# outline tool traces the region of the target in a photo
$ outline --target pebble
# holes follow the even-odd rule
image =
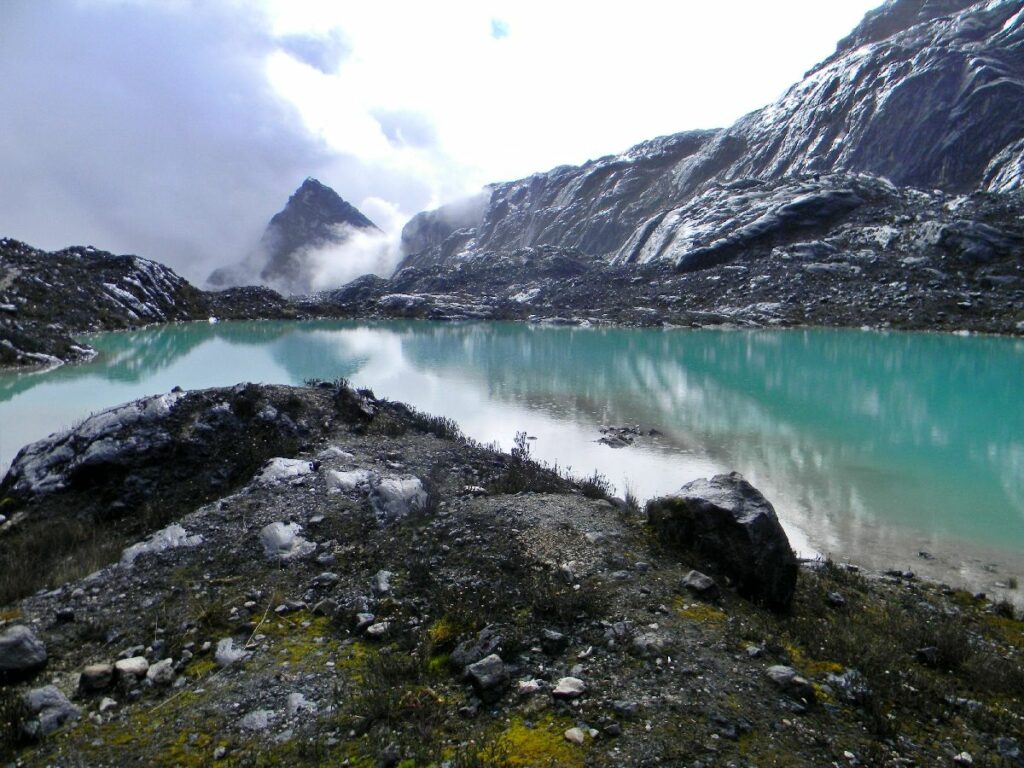
[[[391,590],[390,579],[393,574],[389,571],[385,570],[379,570],[373,577],[370,584],[372,595],[379,597],[388,595]]]
[[[370,625],[366,630],[366,634],[370,637],[375,638],[381,638],[385,636],[389,630],[391,623],[386,621]]]
[[[135,656],[129,658],[117,660],[114,665],[118,679],[125,679],[129,678],[136,679],[144,677],[147,673],[149,668],[149,662],[144,656]]]
[[[223,638],[218,642],[214,656],[215,662],[219,667],[225,667],[244,659],[247,654],[244,649],[235,649],[233,638]]]
[[[710,598],[716,597],[719,593],[719,589],[717,583],[710,577],[696,570],[691,570],[682,578],[682,586],[693,594],[703,597]]]
[[[255,731],[264,730],[269,726],[270,720],[275,717],[275,712],[268,710],[256,710],[245,715],[239,723],[239,727],[246,730],[251,730]]]
[[[844,607],[847,602],[844,596],[838,592],[828,592],[826,598],[826,602],[830,607],[839,608]]]
[[[578,745],[583,745],[585,741],[585,735],[581,728],[575,727],[566,730],[564,733],[565,740]]]
[[[577,698],[585,692],[586,686],[584,682],[578,678],[574,677],[562,677],[551,694],[556,698],[569,700]]]
[[[531,695],[540,691],[542,686],[540,681],[536,679],[531,679],[529,680],[524,680],[519,682],[517,688],[517,693],[521,696]]]
[[[798,674],[796,670],[791,667],[782,665],[773,665],[766,670],[766,675],[786,693],[796,699],[805,701],[809,705],[815,701],[815,692],[812,685],[804,678]]]
[[[114,678],[114,666],[106,663],[88,665],[83,671],[79,679],[79,684],[80,690],[84,693],[89,693],[102,691],[107,689],[112,685]]]
[[[168,686],[174,683],[175,675],[173,658],[165,658],[149,667],[146,677],[155,685],[162,686]]]
[[[98,708],[100,713],[104,713],[108,711],[117,707],[118,705],[117,701],[109,697],[104,697],[101,701]]]

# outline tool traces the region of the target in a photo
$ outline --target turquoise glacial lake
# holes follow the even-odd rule
[[[603,473],[621,492],[628,487],[642,499],[673,491],[689,480],[722,471],[739,470],[772,501],[795,547],[805,555],[820,553],[878,568],[901,568],[995,594],[1011,575],[1024,582],[1024,341],[1018,339],[830,330],[729,331],[562,328],[508,324],[437,324],[421,322],[266,322],[187,324],[89,337],[100,354],[90,363],[41,372],[0,374],[0,471],[6,470],[20,446],[75,423],[89,413],[147,394],[249,381],[298,384],[309,378],[345,377],[384,396],[456,419],[469,436],[510,449],[517,430],[529,433],[534,455],[580,474]],[[660,432],[619,450],[599,443],[601,425],[637,425]]]

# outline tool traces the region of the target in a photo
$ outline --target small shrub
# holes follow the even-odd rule
[[[588,498],[595,499],[608,499],[611,492],[611,487],[610,483],[606,477],[595,470],[593,475],[577,481],[583,495]]]
[[[0,761],[14,761],[17,751],[28,743],[23,727],[28,716],[28,712],[20,693],[9,687],[0,687]]]
[[[630,484],[626,481],[624,498],[626,511],[632,516],[639,516],[642,510],[642,505],[639,498],[635,494]]]

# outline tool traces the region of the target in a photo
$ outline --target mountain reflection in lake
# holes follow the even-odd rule
[[[0,375],[0,468],[8,465],[18,447],[101,408],[178,385],[193,388],[253,381],[299,383],[306,379],[345,377],[380,394],[457,420],[469,436],[510,447],[516,430],[528,431],[536,456],[583,474],[603,472],[621,491],[628,484],[641,498],[667,492],[696,477],[734,469],[743,473],[773,501],[797,546],[876,564],[936,572],[987,586],[1019,568],[1024,546],[1024,410],[1018,393],[1024,378],[1024,345],[1020,340],[846,331],[707,331],[551,328],[508,324],[258,322],[180,325],[93,337],[101,356],[93,362],[43,373]],[[661,432],[618,451],[596,443],[601,425],[638,424]],[[919,560],[918,550],[932,551],[936,561]]]

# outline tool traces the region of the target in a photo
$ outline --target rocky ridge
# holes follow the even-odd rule
[[[207,320],[212,316],[228,319],[295,317],[295,310],[278,294],[266,288],[242,288],[212,293],[200,291],[169,268],[138,256],[110,254],[91,247],[73,247],[48,254],[18,241],[0,238],[0,367],[52,365],[89,359],[94,353],[87,343],[73,338],[83,333],[118,330],[179,321]]]
[[[148,401],[122,406],[22,454],[2,486],[23,527],[64,499],[69,511],[90,495],[124,494],[147,463],[123,464],[162,432],[181,445],[216,439],[198,426],[216,413],[237,420],[240,440],[261,429],[271,456],[204,499],[166,501],[173,523],[158,522],[88,575],[12,603],[0,615],[0,648],[16,648],[24,669],[0,684],[1,756],[22,765],[329,765],[738,765],[1021,764],[1024,625],[1004,607],[902,574],[870,578],[829,562],[803,565],[782,613],[762,608],[688,522],[656,512],[667,507],[759,529],[753,548],[787,547],[782,529],[769,534],[770,504],[738,476],[718,476],[640,511],[605,494],[598,477],[581,484],[531,462],[527,444],[503,454],[463,439],[451,422],[431,418],[339,383],[304,388],[250,387],[172,394],[156,411]],[[91,490],[74,484],[75,456],[89,455],[100,421],[122,439],[109,459],[127,467],[126,474],[98,471]],[[151,479],[150,494],[180,482],[170,475]],[[296,442],[289,424],[322,425]]]

